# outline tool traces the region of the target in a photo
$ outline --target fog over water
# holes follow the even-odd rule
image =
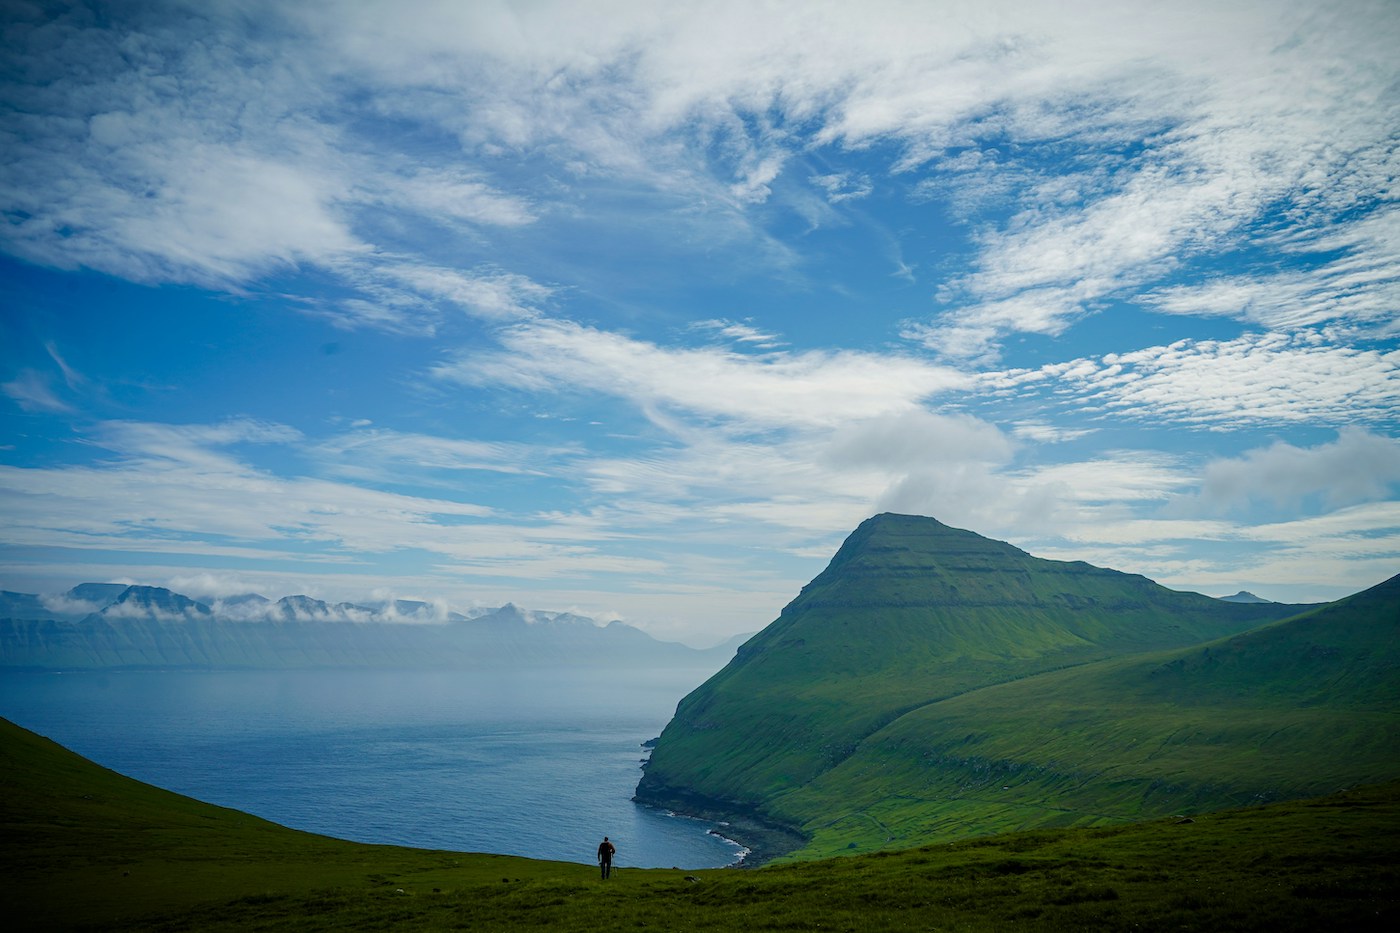
[[[641,743],[660,733],[681,697],[712,673],[709,669],[595,670],[510,671],[127,672],[0,675],[0,714],[123,774],[216,804],[232,807],[293,827],[358,841],[591,862],[598,842],[605,833],[617,844],[619,867],[716,867],[734,862],[743,850],[707,831],[714,826],[633,804],[630,799],[640,775]]]

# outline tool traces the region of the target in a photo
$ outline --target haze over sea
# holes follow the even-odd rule
[[[715,826],[631,803],[646,740],[659,734],[682,696],[712,673],[709,668],[620,670],[123,672],[0,675],[0,714],[119,772],[161,787],[297,828],[358,841],[588,862],[605,833],[617,843],[619,867],[717,867],[734,862],[744,850],[708,831]]]

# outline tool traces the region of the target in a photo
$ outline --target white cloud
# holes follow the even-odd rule
[[[102,610],[104,603],[71,598],[63,594],[45,594],[40,596],[40,600],[45,609],[60,615],[84,616]]]
[[[1400,441],[1355,426],[1341,428],[1335,442],[1304,448],[1279,440],[1269,447],[1248,451],[1242,457],[1210,461],[1204,469],[1200,495],[1201,502],[1207,509],[1225,511],[1262,501],[1295,508],[1314,496],[1329,508],[1387,499],[1400,481]]]
[[[999,393],[1036,395],[1055,405],[1066,405],[1099,417],[1168,422],[1214,428],[1262,424],[1393,423],[1400,412],[1400,353],[1333,345],[1324,333],[1306,332],[1296,335],[1250,334],[1231,340],[1183,340],[1172,344],[1049,365],[1036,370],[989,372],[978,377],[988,389]]]
[[[918,3],[786,4],[464,4],[264,3],[114,10],[111,27],[71,10],[13,32],[17,80],[5,87],[8,162],[0,178],[4,246],[27,260],[65,268],[83,265],[146,282],[181,281],[239,290],[285,270],[314,269],[338,277],[353,293],[305,305],[342,325],[424,336],[438,333],[444,304],[497,323],[536,316],[557,291],[514,269],[523,252],[497,247],[494,231],[529,232],[579,211],[602,217],[644,192],[680,209],[663,212],[698,256],[720,235],[797,268],[758,217],[793,164],[833,203],[869,197],[876,181],[838,164],[811,172],[804,151],[840,156],[887,144],[892,173],[965,215],[975,252],[969,270],[944,279],[933,318],[916,313],[903,335],[952,360],[988,360],[1011,332],[1057,336],[1111,299],[1141,299],[1162,312],[1234,316],[1288,331],[1326,321],[1390,327],[1399,265],[1393,217],[1365,201],[1394,191],[1395,163],[1389,87],[1398,26],[1383,3],[1326,12],[1306,3],[1130,5],[1084,2],[1060,10],[1013,3],[949,10]],[[676,360],[713,390],[722,370],[748,377],[736,388],[769,391],[779,419],[795,418],[806,365],[827,375],[839,368],[836,354],[822,363],[791,357],[746,370],[703,358]],[[1197,259],[1245,247],[1288,256],[1342,251],[1313,274],[1253,271],[1206,281],[1189,267]],[[56,411],[62,403],[31,376],[4,387],[23,404]],[[527,356],[551,342],[551,327],[511,333],[507,355]],[[704,407],[680,387],[643,375],[657,392],[647,405]],[[586,362],[628,382],[601,338]],[[522,388],[553,381],[537,368],[514,376]],[[868,394],[832,417],[854,417],[876,402]],[[1116,404],[1146,406],[1123,386]]]
[[[493,442],[447,438],[380,428],[365,428],[326,439],[312,446],[309,452],[316,456],[330,475],[387,482],[423,482],[426,475],[444,471],[449,477],[439,482],[457,482],[451,475],[466,471],[484,471],[508,474],[543,474],[562,460],[580,455],[579,447],[545,447],[515,442]]]
[[[778,335],[762,331],[747,323],[716,319],[691,322],[688,327],[691,331],[712,332],[721,337],[742,345],[749,345],[763,349],[770,349],[781,346],[784,342]]]
[[[966,415],[937,415],[921,409],[891,414],[881,414],[839,426],[832,435],[825,453],[825,461],[840,467],[878,467],[891,471],[935,471],[957,463],[1005,464],[1011,459],[1013,448],[1007,438],[993,426]]]
[[[811,176],[810,181],[825,191],[829,200],[834,204],[849,200],[858,200],[869,196],[875,188],[868,176],[856,175],[846,172]]]
[[[1196,588],[1233,591],[1242,587],[1274,599],[1315,601],[1346,596],[1390,578],[1400,571],[1395,556],[1400,545],[1400,504],[1393,502],[1372,502],[1329,511],[1320,515],[1253,526],[1236,526],[1230,539],[1234,542],[1249,542],[1253,547],[1236,547],[1227,558],[1182,564],[1180,572],[1166,572],[1156,578],[1165,581],[1190,579]]]
[[[737,200],[744,203],[759,204],[767,200],[771,192],[770,184],[777,178],[787,158],[782,154],[771,154],[757,159],[752,163],[742,168],[739,179],[729,189]]]
[[[85,266],[143,282],[177,281],[231,288],[280,266],[317,261],[363,250],[338,202],[345,191],[344,164],[331,147],[335,134],[294,108],[303,101],[293,60],[278,60],[251,71],[243,66],[241,50],[214,34],[189,35],[157,20],[129,31],[101,27],[70,10],[32,29],[15,29],[17,73],[31,81],[6,85],[4,92],[21,110],[11,110],[5,128],[11,157],[0,177],[0,196],[10,219],[0,230],[9,249],[28,259],[65,269]]]
[[[667,411],[678,409],[697,417],[714,418],[757,429],[798,425],[833,425],[857,418],[914,410],[922,400],[966,384],[966,376],[912,357],[848,351],[775,352],[761,355],[743,355],[716,348],[670,348],[565,321],[539,320],[502,331],[503,352],[474,354],[433,368],[439,379],[470,385],[493,385],[532,390],[586,389],[628,399],[652,419],[665,422]]]
[[[452,269],[409,263],[385,263],[378,273],[382,278],[406,286],[425,298],[444,300],[456,305],[473,315],[488,320],[505,321],[536,316],[538,307],[548,301],[554,290],[537,283],[524,276],[495,269],[481,269],[471,274]]]
[[[162,586],[215,607],[220,601],[229,597],[258,593],[260,584],[251,582],[240,573],[229,571],[215,572],[207,571],[192,573],[184,573],[165,577]]]
[[[0,389],[24,411],[35,412],[68,413],[74,410],[72,406],[57,396],[47,375],[31,369],[24,369],[19,372],[14,380],[0,384]]]
[[[128,422],[103,424],[97,442],[118,454],[117,459],[90,466],[0,469],[0,503],[14,524],[8,536],[11,543],[180,553],[201,552],[243,557],[343,561],[356,555],[415,547],[451,554],[459,549],[464,533],[452,523],[487,516],[491,510],[468,503],[395,494],[312,478],[283,478],[255,468],[229,453],[229,444],[286,444],[300,441],[300,434],[282,426],[236,421],[215,425],[167,425]]]
[[[448,220],[495,227],[521,227],[535,222],[538,218],[528,200],[500,191],[479,177],[458,171],[418,168],[406,175],[396,176],[374,171],[368,166],[364,166],[368,180],[358,199],[362,203],[377,204],[395,210],[408,206],[425,215]]]
[[[1061,425],[1056,425],[1042,420],[1034,419],[1017,422],[1013,425],[1012,432],[1015,437],[1042,443],[1056,443],[1072,441],[1096,433],[1094,428],[1072,428]]]
[[[1089,460],[1045,466],[1023,473],[1026,480],[1036,484],[1054,486],[1064,490],[1064,497],[1076,502],[1110,504],[1120,507],[1147,502],[1164,502],[1191,480],[1182,470],[1179,458],[1169,455],[1139,451],[1104,452]]]
[[[1313,269],[1217,277],[1201,284],[1168,286],[1144,297],[1155,309],[1174,314],[1230,317],[1276,330],[1298,330],[1336,321],[1381,334],[1394,333],[1396,308],[1400,306],[1400,210],[1388,206],[1352,222],[1344,229],[1306,231],[1283,245],[1290,253],[1341,254]]]

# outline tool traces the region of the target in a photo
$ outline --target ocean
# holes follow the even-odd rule
[[[593,669],[442,672],[336,671],[17,673],[0,674],[0,715],[125,775],[221,806],[232,807],[295,828],[358,841],[590,863],[604,834],[615,843],[617,866],[701,868],[734,864],[744,850],[722,837],[723,827],[631,803],[647,739],[659,734],[682,697],[712,673],[709,669],[597,670]]]

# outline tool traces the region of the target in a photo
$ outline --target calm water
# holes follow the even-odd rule
[[[604,833],[615,841],[619,866],[703,868],[731,864],[743,851],[707,831],[714,825],[672,816],[629,801],[640,775],[641,742],[660,733],[681,697],[708,677],[709,670],[646,671],[407,672],[289,672],[0,674],[0,714],[112,769],[158,786],[306,830],[358,841],[507,854],[590,863]]]

